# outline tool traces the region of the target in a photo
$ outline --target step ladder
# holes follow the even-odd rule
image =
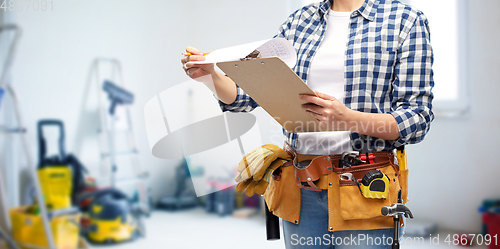
[[[119,60],[114,58],[95,58],[91,65],[87,85],[87,89],[92,89],[92,85],[95,84],[96,94],[98,98],[99,126],[97,131],[99,135],[100,165],[102,172],[110,172],[109,185],[114,188],[122,189],[126,186],[134,186],[134,190],[138,195],[138,203],[136,203],[144,214],[149,215],[150,211],[149,199],[150,199],[146,182],[148,177],[148,173],[142,170],[139,158],[139,153],[132,124],[130,109],[128,105],[121,105],[116,108],[117,112],[114,116],[110,116],[109,111],[111,104],[105,91],[103,91],[103,85],[107,80],[120,87],[125,88],[122,66]],[[117,172],[128,170],[132,171],[124,177],[116,177]],[[117,141],[126,140],[121,145],[122,148],[116,148]],[[126,163],[122,162],[129,161]]]
[[[43,200],[42,190],[41,192],[40,183],[37,174],[37,166],[32,160],[26,136],[26,130],[21,117],[17,96],[10,82],[10,74],[16,48],[21,35],[21,30],[15,25],[5,25],[0,27],[0,34],[4,34],[8,32],[14,32],[14,37],[9,48],[0,77],[0,114],[3,113],[2,100],[4,100],[6,96],[9,96],[12,102],[11,104],[16,123],[16,127],[0,126],[0,132],[3,133],[19,135],[20,136],[21,144],[29,169],[31,179],[35,187],[36,196],[38,200]],[[5,180],[0,169],[0,203],[2,211],[0,214],[6,224],[0,225],[0,237],[3,237],[12,249],[19,249],[11,237],[11,226],[8,212],[9,208],[7,195],[4,184]],[[45,205],[39,205],[46,237],[49,245],[49,249],[56,249],[52,233],[49,222],[49,214]]]

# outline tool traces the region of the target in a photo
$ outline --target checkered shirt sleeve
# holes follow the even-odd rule
[[[260,106],[253,100],[253,99],[238,86],[237,87],[237,94],[236,98],[234,102],[230,104],[226,104],[223,102],[219,100],[219,104],[223,112],[227,111],[234,112],[249,112]]]
[[[414,24],[403,43],[398,52],[397,58],[398,62],[395,66],[395,74],[396,78],[393,83],[392,106],[393,111],[387,112],[394,116],[398,124],[400,137],[394,144],[395,147],[411,143],[417,143],[423,140],[430,128],[430,124],[434,117],[432,110],[432,102],[433,98],[432,89],[434,85],[433,76],[433,71],[431,67],[433,63],[433,52],[430,43],[430,34],[427,19],[423,14],[420,14]]]

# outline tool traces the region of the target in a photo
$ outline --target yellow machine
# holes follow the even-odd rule
[[[41,185],[47,207],[54,210],[59,209],[65,209],[71,207],[72,178],[72,173],[71,169],[66,165],[47,165],[47,166],[38,170],[38,176],[40,180]]]
[[[144,235],[144,228],[142,223],[140,210],[134,208],[125,194],[116,189],[106,189],[86,194],[78,198],[81,200],[92,198],[92,201],[89,207],[90,226],[86,230],[86,236],[91,242],[100,244],[102,243],[111,244],[133,240]]]
[[[64,126],[62,120],[40,120],[38,124],[39,163],[37,172],[41,187],[45,203],[49,210],[57,210],[70,208],[72,205],[72,199],[77,193],[83,189],[84,185],[84,179],[83,174],[87,171],[76,157],[71,154],[66,154],[64,143],[65,137]],[[59,154],[47,157],[47,147],[43,132],[45,126],[56,126],[59,130],[59,138],[58,142],[59,148]]]
[[[113,243],[131,240],[133,238],[136,227],[125,222],[121,217],[117,217],[116,219],[111,221],[101,220],[92,220],[91,227],[95,227],[97,229],[92,229],[88,232],[87,237],[95,243]],[[129,220],[132,217],[128,217]]]
[[[49,210],[64,209],[71,207],[71,199],[73,188],[73,173],[70,165],[66,161],[66,156],[64,144],[64,126],[61,120],[42,120],[38,122],[38,133],[39,155],[38,178],[39,178],[45,202]],[[45,126],[56,126],[59,130],[59,138],[58,142],[59,148],[59,154],[51,157],[47,157],[47,147],[43,132]]]
[[[13,208],[10,213],[13,226],[13,232],[15,240],[27,244],[43,247],[47,247],[51,244],[45,235],[45,225],[41,213],[42,207],[45,206],[52,215],[48,220],[47,227],[51,227],[50,228],[54,245],[58,248],[64,248],[71,249],[77,247],[80,230],[78,224],[81,215],[77,209],[72,207],[72,197],[81,190],[83,185],[83,176],[85,169],[74,155],[66,154],[64,143],[65,137],[64,126],[62,120],[40,120],[37,126],[38,130],[39,160],[38,167],[36,173],[41,189],[42,196],[37,196],[37,200],[38,204],[27,207]],[[59,128],[58,151],[58,155],[47,156],[47,144],[44,135],[44,129],[48,126]]]

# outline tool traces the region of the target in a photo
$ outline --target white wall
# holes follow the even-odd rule
[[[440,226],[452,229],[479,232],[481,219],[476,209],[485,198],[500,198],[500,183],[498,179],[500,172],[498,157],[500,134],[497,126],[500,119],[500,106],[496,102],[500,89],[498,68],[500,64],[500,49],[498,45],[500,34],[498,27],[500,18],[495,10],[500,8],[500,2],[493,0],[470,1],[466,17],[469,29],[468,40],[468,77],[470,101],[470,111],[467,116],[454,118],[437,118],[431,127],[431,131],[423,143],[408,148],[409,162],[411,169],[410,179],[411,193],[411,200],[410,205],[418,216],[425,220],[437,222]]]
[[[150,182],[155,196],[171,193],[169,182],[173,173],[173,167],[180,161],[156,159],[150,154],[144,128],[143,113],[144,104],[157,93],[187,80],[180,63],[181,53],[187,45],[197,46],[204,51],[211,51],[218,48],[269,38],[275,34],[279,25],[283,22],[287,14],[279,5],[284,1],[230,1],[226,0],[208,1],[197,0],[183,1],[150,1],[138,3],[137,1],[59,1],[55,0],[53,11],[37,12],[9,12],[6,17],[22,27],[23,35],[18,51],[13,74],[15,87],[21,101],[21,107],[28,131],[33,157],[37,149],[35,141],[35,125],[38,120],[44,118],[59,118],[64,120],[67,133],[66,143],[70,152],[81,147],[78,151],[80,158],[95,176],[101,176],[102,172],[98,170],[99,165],[97,137],[95,132],[96,122],[96,92],[95,85],[89,90],[86,86],[90,64],[95,57],[114,57],[122,62],[126,87],[134,93],[136,98],[132,109],[133,123],[141,154],[141,164],[150,174]],[[269,8],[257,8],[260,4]]]
[[[52,117],[64,119],[67,127],[69,152],[81,141],[76,141],[88,70],[91,60],[97,56],[116,57],[123,62],[126,86],[136,94],[136,101],[133,107],[134,125],[141,152],[141,162],[151,174],[150,180],[155,196],[169,192],[168,177],[177,161],[156,159],[150,155],[144,129],[142,109],[146,101],[155,94],[187,79],[180,67],[180,54],[186,45],[193,45],[205,51],[236,44],[263,39],[274,35],[278,27],[287,16],[288,0],[273,1],[257,0],[253,1],[233,0],[150,1],[139,4],[135,1],[54,1],[54,12],[18,12],[8,13],[9,17],[25,30],[15,64],[14,79],[29,130],[29,138],[32,143],[32,153],[36,151],[34,126],[38,119]],[[437,222],[441,227],[479,232],[480,217],[476,210],[483,198],[492,197],[500,198],[498,177],[500,170],[497,166],[500,135],[496,128],[500,118],[499,105],[495,103],[500,86],[498,82],[499,49],[497,45],[500,35],[497,25],[500,20],[495,10],[500,8],[498,0],[478,0],[469,6],[468,17],[470,30],[469,41],[469,76],[471,100],[471,109],[468,116],[456,118],[437,118],[426,140],[421,144],[408,147],[411,192],[409,205],[419,219]],[[96,144],[88,143],[83,149],[86,156],[81,158],[87,166],[97,173]],[[277,132],[265,119],[260,128],[266,142],[271,142],[269,137]],[[83,129],[87,139],[92,133],[91,129]],[[86,125],[93,122],[82,120]]]

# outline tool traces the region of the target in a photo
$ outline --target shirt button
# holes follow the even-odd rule
[[[309,52],[307,55],[308,58],[311,56]]]
[[[325,27],[324,23],[322,26],[323,30]]]

